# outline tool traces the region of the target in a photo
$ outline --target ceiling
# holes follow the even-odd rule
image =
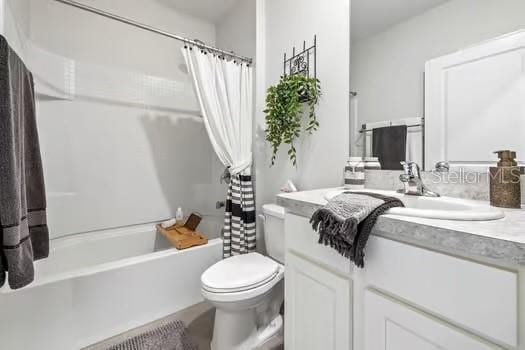
[[[167,7],[176,9],[196,17],[202,18],[215,23],[224,17],[235,6],[237,2],[243,0],[155,0]]]
[[[449,0],[353,0],[352,1],[352,11],[351,32],[352,40],[359,40],[387,29],[414,16],[422,13]]]
[[[449,0],[352,0],[352,19],[351,23],[352,29],[352,40],[359,40],[387,29],[414,16],[420,14]],[[176,9],[197,17],[216,23],[226,16],[238,2],[243,0],[154,0],[167,7]]]

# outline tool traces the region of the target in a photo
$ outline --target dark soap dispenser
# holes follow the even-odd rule
[[[490,202],[492,206],[506,208],[521,208],[521,180],[520,169],[517,165],[516,159],[516,152],[506,150],[495,152],[500,159],[496,167],[490,167]]]

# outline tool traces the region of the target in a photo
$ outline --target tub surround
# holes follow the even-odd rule
[[[525,225],[525,210],[504,210],[506,216],[502,219],[491,221],[463,221],[441,220],[391,215],[384,215],[379,218],[372,232],[373,235],[412,244],[442,252],[461,256],[467,258],[476,258],[508,265],[525,265],[525,233],[523,229]],[[323,197],[326,192],[334,189],[321,189],[317,190],[282,194],[277,197],[277,204],[286,207],[286,212],[309,218],[315,210],[325,205],[326,201]]]

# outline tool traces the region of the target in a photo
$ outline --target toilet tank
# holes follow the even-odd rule
[[[264,238],[267,255],[284,265],[285,244],[284,229],[284,216],[285,212],[284,208],[275,204],[267,204],[262,206],[265,219],[264,224]]]

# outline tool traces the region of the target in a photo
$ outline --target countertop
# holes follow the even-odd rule
[[[373,235],[415,245],[444,253],[509,267],[513,267],[517,265],[525,266],[525,209],[503,209],[506,218],[490,221],[464,221],[442,220],[394,215],[384,215],[379,218],[372,232]],[[303,216],[309,218],[315,210],[323,206],[327,203],[323,196],[326,192],[335,189],[321,189],[317,190],[282,194],[277,196],[277,203],[285,208],[287,213]]]

